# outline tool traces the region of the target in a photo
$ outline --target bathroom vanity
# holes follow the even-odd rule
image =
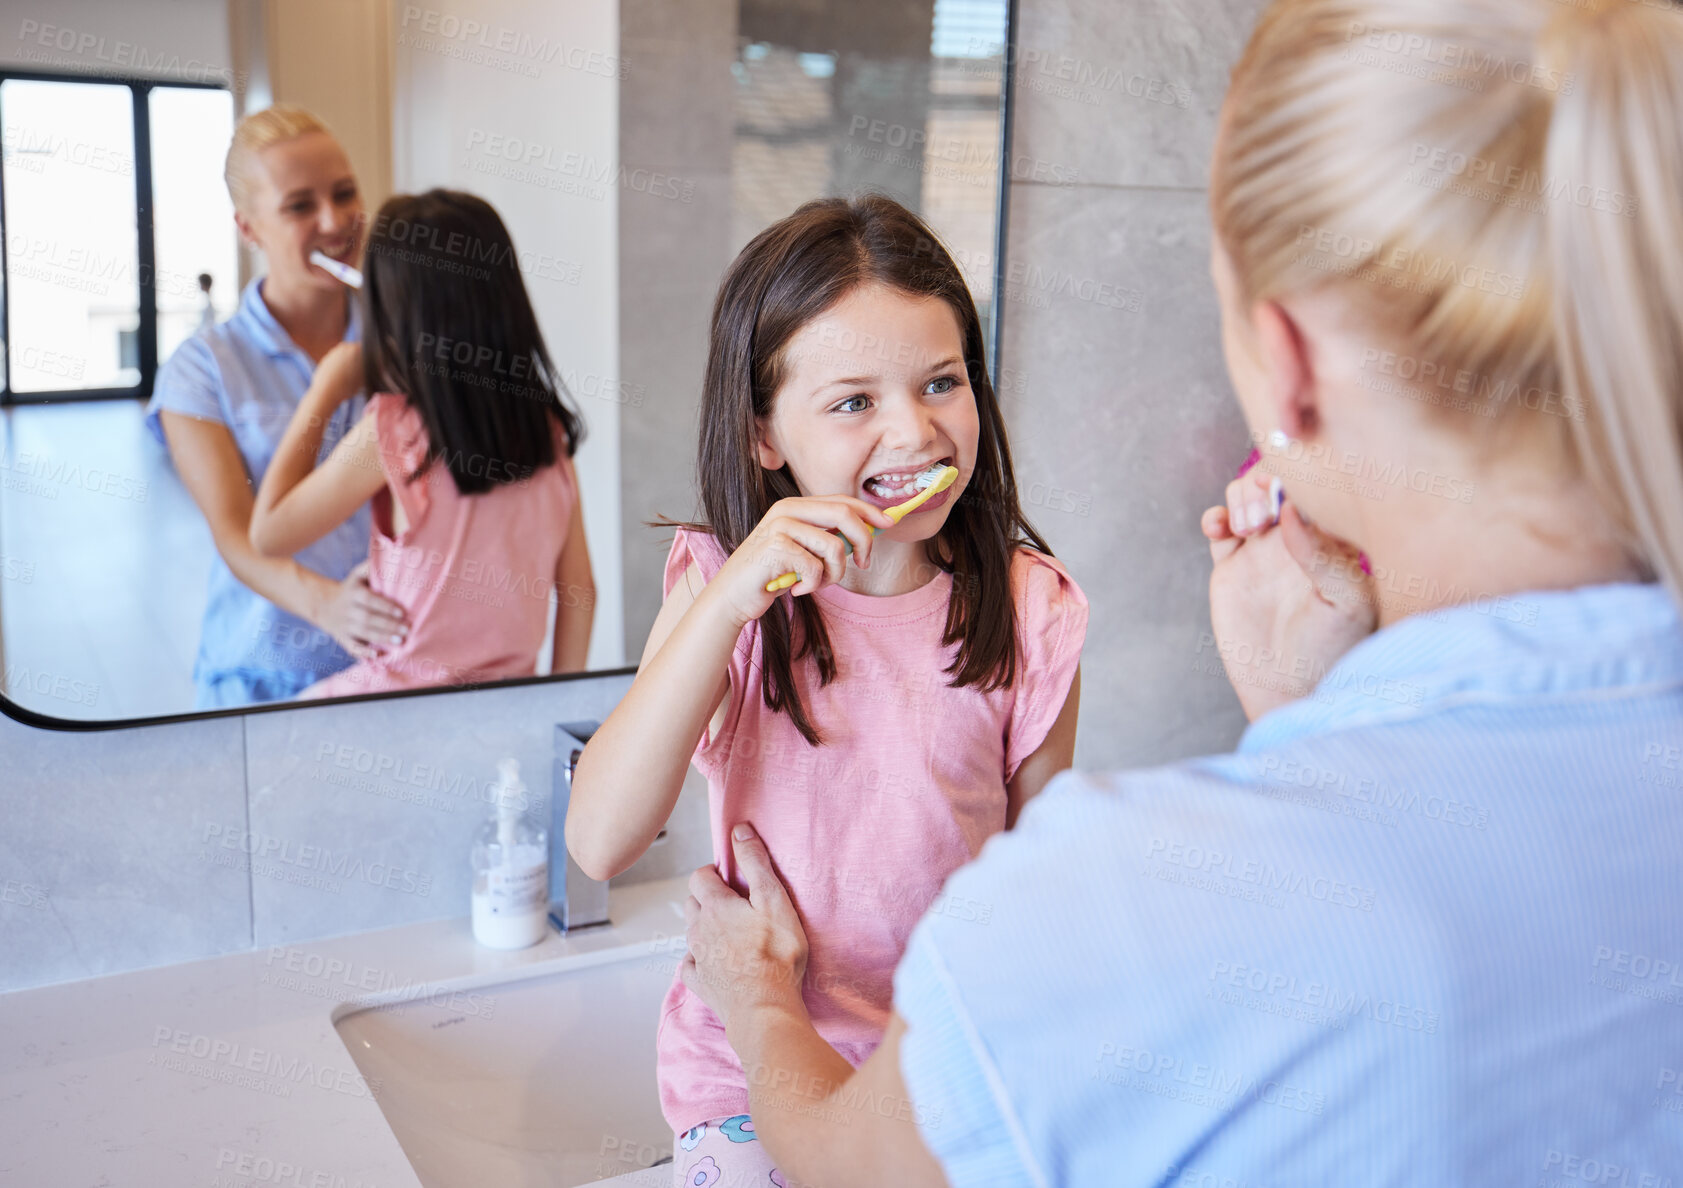
[[[466,918],[443,920],[14,992],[0,1000],[0,1183],[202,1186],[206,1188],[466,1188],[471,1185],[669,1184],[671,1139],[655,1098],[654,1041],[660,1001],[683,954],[683,878],[613,889],[608,926],[548,937],[532,949],[499,953],[475,945]]]

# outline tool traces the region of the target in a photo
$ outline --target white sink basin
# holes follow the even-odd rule
[[[655,1038],[660,1002],[671,980],[674,958],[667,952],[654,957],[646,944],[579,955],[515,981],[472,978],[426,986],[426,998],[370,1006],[348,1004],[334,1013],[334,1026],[377,1097],[377,1101],[425,1188],[564,1188],[636,1172],[670,1156],[673,1137],[659,1110],[655,1077]],[[670,1183],[670,1165],[637,1178],[636,1183]]]

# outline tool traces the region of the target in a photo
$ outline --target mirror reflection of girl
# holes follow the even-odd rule
[[[313,251],[354,262],[360,249],[366,215],[355,177],[341,145],[319,120],[298,108],[277,105],[244,118],[236,128],[224,171],[240,237],[263,255],[267,274],[248,284],[231,319],[201,330],[181,345],[158,372],[146,423],[170,453],[175,470],[207,521],[215,548],[194,675],[198,710],[285,699],[407,633],[402,607],[370,591],[366,578],[368,523],[365,512],[291,556],[263,557],[250,546],[248,534],[253,493],[320,362],[335,345],[360,338],[358,313],[342,283],[308,261]],[[330,449],[361,412],[361,399],[352,399],[323,431]]]
[[[892,971],[916,919],[935,899],[946,876],[974,856],[1073,755],[1086,599],[1022,515],[1000,410],[987,376],[980,323],[961,273],[931,232],[909,211],[887,198],[815,201],[755,237],[730,268],[717,299],[703,400],[699,472],[707,523],[679,529],[666,567],[666,596],[632,688],[590,743],[577,767],[566,829],[569,848],[586,872],[603,879],[623,871],[645,851],[669,816],[691,759],[709,780],[713,844],[722,875],[734,879],[729,829],[752,817],[787,883],[811,941],[804,996],[818,1030],[856,1065],[875,1048],[890,1014]],[[667,995],[659,1030],[659,1083],[681,1183],[774,1182],[748,1116],[747,1084],[717,1016],[678,978]],[[881,509],[909,499],[905,480],[936,461],[958,467],[957,483],[896,525]],[[765,588],[786,571],[800,576],[786,598]]]
[[[258,492],[250,527],[252,545],[265,556],[287,555],[340,528],[372,500],[371,587],[404,607],[412,624],[406,640],[304,691],[307,698],[532,676],[549,622],[551,592],[559,597],[551,666],[556,673],[584,669],[593,612],[594,588],[572,460],[584,426],[567,403],[526,292],[510,236],[496,211],[472,194],[436,189],[420,195],[394,197],[381,208],[369,239],[360,301],[367,336],[330,352],[295,415]],[[323,427],[363,387],[372,393],[366,411],[324,462],[317,466]]]

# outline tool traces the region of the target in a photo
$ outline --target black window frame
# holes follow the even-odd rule
[[[158,369],[155,241],[154,234],[149,96],[158,88],[230,91],[224,83],[183,81],[85,73],[31,71],[0,67],[0,83],[11,80],[128,87],[131,99],[137,235],[136,273],[139,311],[138,341],[139,377],[135,385],[119,388],[79,388],[19,393],[12,387],[9,269],[4,170],[0,170],[0,347],[0,408],[27,405],[113,399],[150,399]],[[4,128],[3,100],[0,100],[0,129]]]

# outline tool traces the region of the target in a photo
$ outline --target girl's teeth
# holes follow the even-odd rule
[[[893,497],[915,492],[918,478],[937,467],[933,466],[914,472],[902,472],[875,476],[867,481],[866,486],[881,497]]]

